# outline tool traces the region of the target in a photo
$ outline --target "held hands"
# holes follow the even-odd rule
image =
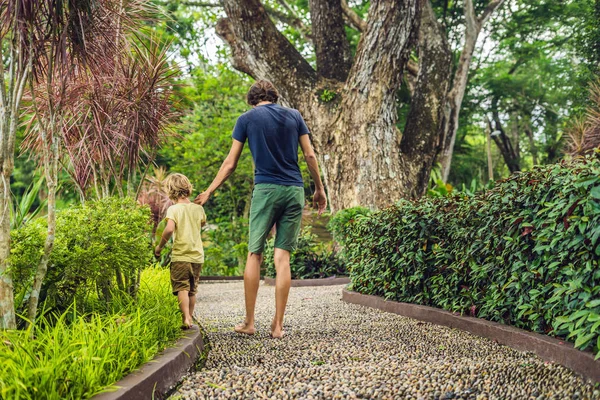
[[[212,194],[208,191],[206,191],[201,193],[195,198],[194,203],[200,205],[204,206],[208,201],[211,195]]]
[[[318,208],[318,215],[320,216],[325,210],[327,206],[327,200],[326,195],[324,189],[319,189],[314,193],[313,200],[313,206],[314,208]]]

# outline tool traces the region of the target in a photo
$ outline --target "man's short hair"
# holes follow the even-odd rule
[[[275,87],[271,82],[264,80],[258,80],[252,85],[247,94],[247,101],[252,107],[263,101],[267,101],[272,103],[276,103],[279,97],[279,93]]]

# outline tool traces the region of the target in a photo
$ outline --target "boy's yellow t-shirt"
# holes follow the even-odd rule
[[[197,263],[204,263],[204,254],[201,236],[201,232],[202,224],[206,222],[206,216],[203,207],[194,203],[179,203],[169,207],[166,214],[166,219],[172,219],[175,223],[175,229],[173,237],[173,244],[171,260],[174,261]]]

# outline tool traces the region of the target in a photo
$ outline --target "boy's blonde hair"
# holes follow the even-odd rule
[[[186,198],[191,196],[193,190],[193,186],[189,180],[185,175],[178,173],[173,173],[168,176],[165,181],[165,185],[168,195],[171,200],[175,201],[181,198]]]

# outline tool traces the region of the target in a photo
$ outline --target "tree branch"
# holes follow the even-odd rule
[[[342,82],[346,81],[352,62],[352,58],[348,41],[346,37],[342,8],[340,1],[322,0],[309,0],[314,42],[317,62],[317,71],[320,76],[330,79],[335,79]]]
[[[424,68],[417,68],[418,73],[415,86],[415,90],[411,100],[410,108],[402,138],[401,147],[403,154],[413,158],[418,158],[430,167],[437,152],[431,152],[430,148],[439,149],[441,134],[446,128],[448,121],[446,106],[446,98],[449,86],[452,63],[452,52],[442,25],[438,21],[430,1],[427,0],[423,6],[420,25],[418,50],[419,62]],[[424,168],[422,173],[429,173],[429,168]],[[426,158],[426,154],[431,154],[430,158]],[[423,193],[414,193],[417,197]],[[409,63],[408,68],[412,68]]]
[[[492,14],[502,5],[505,0],[491,0],[484,10],[482,14],[479,18],[479,22],[481,25],[485,24],[485,23]]]
[[[367,23],[362,19],[360,17],[348,4],[346,0],[341,0],[341,4],[344,15],[347,20],[351,26],[360,32],[365,32],[367,29]]]
[[[277,0],[287,12],[285,12],[266,6],[265,7],[270,16],[287,25],[298,29],[304,38],[312,43],[311,29],[310,26],[306,26],[303,21],[299,18],[287,3],[283,0]],[[191,7],[210,8],[223,8],[223,2],[209,2],[189,0],[182,0],[178,4]],[[163,6],[166,6],[170,4],[170,0],[162,0],[157,3]]]
[[[188,0],[184,0],[179,2],[179,4],[186,6],[196,7],[215,8],[219,8],[224,6],[219,2],[208,2],[200,1]],[[168,5],[171,1],[165,0],[158,3],[164,6]]]
[[[267,79],[274,83],[280,91],[283,98],[293,105],[315,85],[317,76],[313,69],[297,50],[277,29],[259,0],[224,0],[225,11],[228,17],[219,21],[216,27],[216,33],[232,47],[233,64],[235,68],[252,76],[256,79]]]
[[[408,60],[409,52],[417,38],[421,6],[421,1],[385,0],[372,0],[370,8],[370,20],[378,22],[369,24],[359,43],[354,64],[347,82],[346,90],[358,91],[368,98],[378,101],[390,101],[394,97],[392,93],[400,87],[403,71]]]

